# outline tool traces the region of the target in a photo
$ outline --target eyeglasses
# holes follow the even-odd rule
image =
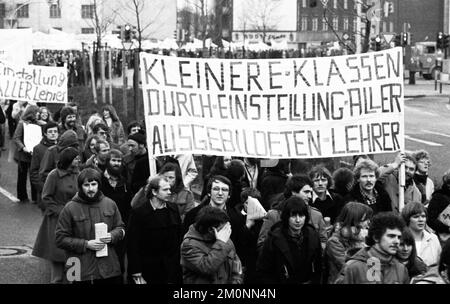
[[[107,134],[106,133],[105,131],[99,131],[98,134],[103,135]]]
[[[230,191],[229,190],[228,188],[227,188],[214,187],[213,186],[212,191],[216,192],[220,192],[221,191],[225,193]]]

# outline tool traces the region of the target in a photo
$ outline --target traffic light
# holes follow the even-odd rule
[[[444,34],[443,41],[443,45],[444,49],[447,49],[450,45],[450,35],[446,34]]]
[[[370,49],[374,51],[378,51],[381,50],[381,37],[377,35],[377,36],[371,38],[370,45]]]
[[[401,34],[396,34],[394,37],[393,41],[396,47],[397,46],[401,46]]]
[[[402,35],[401,40],[402,46],[406,46],[410,44],[410,33],[408,32],[402,32]]]
[[[443,49],[444,47],[444,34],[442,32],[438,32],[437,35],[436,44],[437,49]]]
[[[124,39],[122,39],[126,42],[131,42],[131,26],[128,24],[124,26]]]
[[[123,28],[120,24],[119,26],[117,26],[118,31],[115,31],[116,35],[117,33],[117,38],[121,40],[122,42],[123,38]]]

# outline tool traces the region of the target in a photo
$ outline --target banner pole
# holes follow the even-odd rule
[[[404,203],[405,185],[405,163],[401,163],[400,167],[399,168],[399,212],[401,213],[404,207]]]

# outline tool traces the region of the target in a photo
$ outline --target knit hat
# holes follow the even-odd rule
[[[78,150],[72,147],[67,147],[61,152],[59,160],[57,166],[59,169],[63,169],[64,170],[68,169],[74,159],[79,155]]]
[[[143,134],[139,132],[129,136],[128,139],[134,140],[135,141],[139,144],[141,144],[145,145],[146,143],[146,136]]]
[[[64,124],[67,116],[73,114],[75,115],[76,113],[74,109],[68,106],[66,106],[62,108],[60,112],[60,118],[62,123]]]

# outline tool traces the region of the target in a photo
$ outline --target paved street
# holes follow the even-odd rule
[[[15,186],[17,170],[16,163],[8,161],[8,152],[3,152],[0,161],[0,230],[0,284],[7,283],[46,283],[50,280],[46,261],[30,256],[30,252],[42,219],[41,211],[34,205],[28,204],[22,205],[13,201],[16,194]],[[434,89],[434,81],[419,81],[416,86],[405,85],[405,96],[421,96],[425,94],[431,97],[413,97],[405,99],[406,149],[411,151],[419,149],[425,149],[429,151],[432,159],[431,176],[436,184],[440,184],[440,178],[445,171],[450,168],[450,160],[448,156],[448,148],[450,144],[450,131],[447,124],[450,119],[450,107],[448,95],[439,95]],[[376,156],[376,160],[380,163],[388,162],[394,160],[395,154],[385,154]],[[444,93],[448,92],[450,88],[445,88]],[[8,256],[17,252],[17,255]],[[6,251],[5,247],[11,248]]]

